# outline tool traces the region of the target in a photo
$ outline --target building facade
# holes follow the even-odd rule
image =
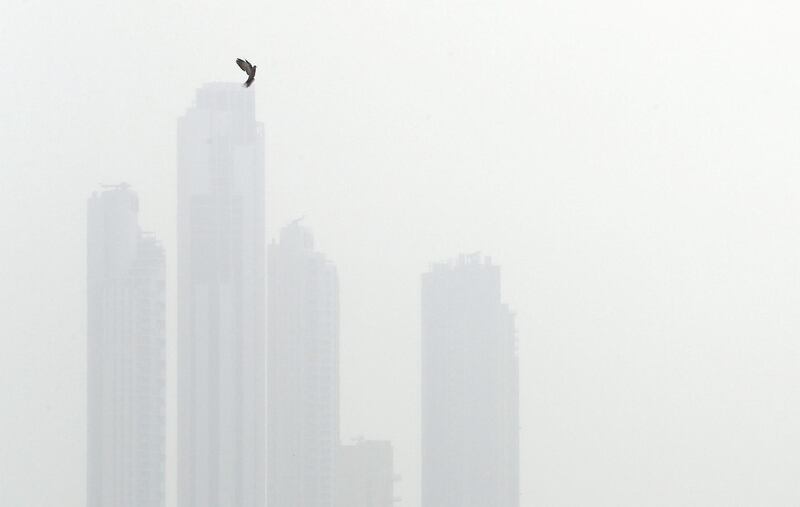
[[[391,507],[395,504],[394,491],[394,483],[396,479],[393,466],[393,451],[390,441],[377,441],[361,440],[352,444],[340,445],[338,453],[335,492],[335,507]]]
[[[263,126],[255,120],[255,92],[236,83],[212,83],[198,89],[194,105],[179,119],[177,131],[178,203],[177,232],[178,300],[178,507],[265,507],[265,443],[265,385],[264,362],[265,318],[265,214],[264,141]]]
[[[141,232],[138,222],[138,197],[125,184],[93,195],[88,202],[87,229],[87,506],[92,507],[163,507],[165,500],[165,260],[163,248],[153,236]]]
[[[338,280],[336,268],[314,249],[313,237],[308,229],[296,222],[280,231],[280,241],[271,243],[268,253],[268,418],[268,455],[267,476],[268,506],[273,507],[332,507],[336,452],[339,435],[339,390],[338,371],[339,319]]]
[[[513,314],[501,300],[499,268],[476,254],[433,266],[432,270],[422,276],[421,305],[421,395],[422,507],[519,507],[518,426],[518,365]]]

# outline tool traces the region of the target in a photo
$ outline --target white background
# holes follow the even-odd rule
[[[85,491],[85,200],[100,183],[130,182],[141,197],[141,223],[164,239],[174,279],[175,124],[203,82],[245,80],[234,61],[239,56],[257,64],[257,117],[267,125],[268,238],[290,219],[306,214],[320,249],[339,266],[342,299],[342,437],[389,438],[394,444],[403,506],[418,506],[419,276],[430,262],[481,249],[503,267],[504,299],[517,311],[521,370],[522,506],[792,506],[800,504],[800,202],[800,34],[796,1],[466,1],[416,0],[178,1],[0,0],[0,420],[0,503],[5,506],[83,507]],[[174,506],[174,452],[170,446],[169,505]],[[174,306],[170,313],[170,358],[174,360]]]

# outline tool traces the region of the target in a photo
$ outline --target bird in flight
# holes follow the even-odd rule
[[[249,87],[253,82],[255,78],[256,70],[256,66],[252,65],[249,61],[241,59],[237,59],[236,62],[239,67],[248,74],[248,78],[243,85],[245,87]]]

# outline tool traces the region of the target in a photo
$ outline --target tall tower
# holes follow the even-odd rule
[[[165,259],[161,244],[152,236],[141,232],[138,223],[138,198],[125,184],[93,195],[88,201],[87,236],[87,506],[92,507],[163,507],[165,499]]]
[[[313,239],[309,230],[295,222],[281,231],[279,243],[272,242],[269,249],[268,316],[268,476],[267,483],[269,507],[331,507],[333,503],[333,486],[335,458],[339,435],[338,386],[338,348],[339,328],[338,281],[336,268],[314,249]]]
[[[393,507],[396,501],[394,494],[394,483],[397,479],[394,473],[393,462],[393,451],[390,441],[374,441],[360,440],[352,444],[343,445],[339,446],[335,491],[335,507]]]
[[[461,256],[453,262],[434,265],[432,270],[422,276],[422,359],[421,389],[422,393],[422,507],[518,507],[518,366],[513,315],[501,301],[499,268],[486,259],[474,256]]]
[[[229,82],[204,85],[197,93],[194,105],[179,119],[177,132],[178,200],[178,506],[183,507],[264,507],[264,434],[265,391],[264,362],[265,308],[265,214],[264,141],[263,126],[255,120],[254,91]]]

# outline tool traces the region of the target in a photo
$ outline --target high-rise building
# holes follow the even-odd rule
[[[135,193],[124,184],[92,195],[88,201],[87,238],[87,506],[92,507],[162,507],[165,500],[165,261],[163,249],[154,236],[141,232],[138,222],[138,200]]]
[[[501,300],[499,268],[476,255],[461,256],[453,262],[438,264],[422,276],[421,304],[422,330],[421,356],[422,428],[422,507],[515,507],[519,506],[518,425],[518,365],[513,314]]]
[[[254,90],[235,83],[213,83],[198,89],[194,105],[179,119],[177,132],[178,200],[177,238],[178,300],[178,507],[263,507],[265,503],[264,464],[265,402],[264,352],[265,325],[265,191],[263,126],[255,120]]]
[[[335,507],[391,507],[395,504],[394,491],[394,483],[396,479],[393,466],[393,451],[390,441],[378,441],[360,440],[352,444],[340,446],[337,457],[335,493]]]
[[[311,233],[296,221],[280,231],[280,241],[271,243],[268,254],[268,392],[267,403],[268,451],[267,478],[268,506],[273,507],[331,507],[333,503],[333,486],[336,451],[338,444],[338,350],[339,326],[338,279],[335,267],[315,250]]]

